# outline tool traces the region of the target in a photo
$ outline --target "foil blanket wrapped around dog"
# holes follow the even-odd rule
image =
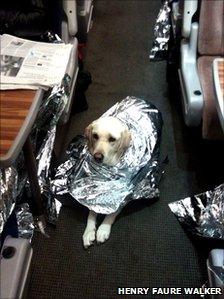
[[[58,167],[54,180],[52,182],[52,191],[58,195],[69,193],[81,204],[98,213],[105,214],[110,214],[115,212],[124,206],[128,201],[143,198],[153,198],[159,195],[158,185],[160,177],[159,172],[159,149],[161,137],[162,125],[162,119],[161,114],[155,106],[135,97],[128,97],[117,103],[105,113],[101,117],[114,116],[127,125],[132,137],[131,144],[119,161],[115,166],[109,166],[95,162],[86,145],[86,139],[82,136],[76,137],[72,142],[68,151],[69,159],[64,163]]]
[[[181,224],[182,224],[192,233],[198,236],[208,238],[220,240],[224,240],[224,183],[213,190],[214,191],[209,191],[180,200],[169,204],[170,209],[175,215]]]

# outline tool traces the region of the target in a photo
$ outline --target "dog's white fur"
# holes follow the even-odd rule
[[[99,163],[105,164],[109,166],[113,166],[117,164],[119,160],[129,145],[131,140],[131,135],[126,125],[118,119],[114,117],[102,117],[91,123],[85,130],[85,135],[87,139],[87,142],[90,153],[96,158]],[[87,225],[83,235],[83,244],[85,248],[87,248],[92,245],[96,238],[98,243],[103,243],[110,237],[111,227],[115,220],[119,212],[114,213],[106,216],[104,220],[96,232],[96,228],[97,214],[90,210],[87,221]]]
[[[126,149],[129,145],[131,138],[130,132],[128,130],[127,126],[118,119],[114,117],[103,117],[96,120],[89,125],[85,130],[85,136],[87,137],[89,150],[92,155],[100,154],[103,155],[103,163],[110,166],[116,165],[122,155]]]

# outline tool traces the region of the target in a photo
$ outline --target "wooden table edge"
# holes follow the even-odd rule
[[[42,100],[43,98],[44,90],[42,89],[38,89],[35,94],[34,98],[28,113],[17,135],[10,148],[6,154],[2,156],[0,156],[0,168],[5,168],[10,166],[16,159],[21,151],[24,144],[31,130],[36,117]]]

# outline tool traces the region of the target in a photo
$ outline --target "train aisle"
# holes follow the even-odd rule
[[[154,63],[149,61],[148,57],[153,37],[153,27],[161,2],[140,0],[136,1],[118,0],[113,1],[101,0],[96,3],[93,28],[89,35],[87,55],[85,68],[91,72],[93,82],[87,93],[89,109],[72,117],[68,135],[68,141],[72,139],[75,135],[83,133],[84,128],[117,101],[122,99],[129,95],[140,97],[152,102],[161,110],[164,121],[162,148],[162,157],[168,154],[169,160],[164,177],[160,185],[161,194],[158,201],[151,200],[132,203],[126,206],[114,225],[110,239],[104,244],[99,246],[95,245],[87,250],[83,250],[82,235],[85,227],[88,210],[76,203],[71,207],[63,207],[56,228],[49,228],[50,239],[46,239],[37,233],[34,238],[34,254],[28,298],[78,298],[116,298],[118,287],[201,287],[206,279],[205,259],[203,254],[199,254],[192,242],[187,236],[169,209],[168,203],[202,191],[202,186],[199,186],[194,168],[188,166],[188,155],[194,155],[182,136],[182,120],[180,112],[169,98],[166,80],[166,66],[165,62]],[[163,296],[155,296],[151,295],[147,298],[163,298]],[[198,158],[193,156],[193,160]]]

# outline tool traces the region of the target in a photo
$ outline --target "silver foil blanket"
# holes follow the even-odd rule
[[[209,191],[168,204],[170,208],[175,215],[179,221],[187,230],[196,235],[202,237],[215,239],[224,240],[224,183],[213,190],[214,191]]]
[[[49,171],[54,143],[57,123],[67,102],[68,98],[71,79],[67,74],[60,85],[54,87],[49,94],[44,97],[41,107],[31,133],[31,138],[37,154],[37,159],[38,178],[43,198],[43,202],[48,220],[49,222],[54,223],[58,216],[61,205],[59,201],[53,197],[50,188],[49,175]],[[15,211],[18,225],[19,236],[30,239],[33,234],[33,219],[27,204],[20,204],[20,198],[27,181],[27,175],[24,166],[24,160],[22,152],[13,165],[6,169],[0,169],[0,235],[8,218],[16,205]]]
[[[39,112],[39,116],[35,124],[34,130],[36,133],[36,143],[38,148],[38,143],[42,144],[38,150],[38,154],[36,158],[37,161],[38,179],[41,190],[45,212],[50,223],[55,224],[59,214],[61,206],[61,204],[52,194],[50,187],[50,173],[49,173],[56,134],[56,127],[59,120],[67,103],[70,89],[71,79],[68,75],[65,75],[61,84],[53,87],[51,93],[43,103]]]
[[[108,166],[95,162],[87,147],[85,138],[82,136],[77,136],[72,142],[68,151],[68,160],[57,168],[55,179],[52,182],[52,190],[58,195],[68,193],[81,204],[98,213],[105,214],[111,214],[123,207],[128,201],[141,198],[153,198],[159,195],[158,185],[159,179],[159,148],[161,136],[162,124],[162,119],[161,114],[155,106],[135,97],[128,97],[117,103],[105,113],[101,116],[113,116],[125,123],[128,127],[132,137],[131,144],[118,163],[114,166]]]
[[[17,171],[14,167],[10,167],[4,170],[0,170],[0,189],[1,187],[0,194],[0,233],[2,232],[4,225],[15,206],[15,201],[17,194],[17,187],[18,175]]]
[[[153,43],[149,56],[150,60],[155,61],[161,60],[165,58],[168,52],[168,44],[170,37],[170,32],[171,26],[170,15],[171,11],[170,4],[173,1],[165,0],[158,14],[154,28],[154,39]]]

